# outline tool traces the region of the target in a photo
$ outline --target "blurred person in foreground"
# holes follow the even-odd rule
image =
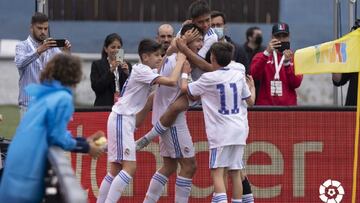
[[[156,41],[162,45],[162,56],[164,56],[172,41],[174,37],[174,31],[173,27],[169,24],[163,24],[159,26],[157,34]]]
[[[68,40],[65,41],[65,45],[62,49],[58,48],[55,40],[49,38],[49,27],[48,18],[45,14],[41,13],[36,13],[31,17],[30,34],[26,40],[22,41],[16,45],[15,56],[15,64],[18,69],[20,77],[19,82],[19,93],[18,102],[20,109],[20,117],[22,117],[28,106],[30,100],[30,96],[26,93],[25,88],[28,85],[34,83],[40,83],[39,77],[41,72],[45,67],[49,60],[55,55],[62,51],[66,52],[70,52],[71,45]]]
[[[101,59],[96,61],[92,62],[90,77],[91,81],[91,87],[95,93],[96,97],[94,104],[94,106],[112,106],[117,100],[120,97],[122,88],[124,85],[130,73],[132,68],[131,64],[116,56],[121,48],[123,47],[123,42],[120,36],[115,33],[113,33],[106,36],[102,49]]]
[[[234,61],[242,64],[246,67],[248,67],[249,66],[245,53],[240,47],[240,46],[231,39],[230,36],[226,35],[226,29],[227,31],[226,22],[226,18],[225,14],[219,11],[212,11],[211,14],[211,26],[215,32],[218,37],[218,41],[227,42],[231,43],[234,47],[234,52],[232,60],[234,60]],[[210,58],[210,52],[208,52],[206,58],[208,62]]]
[[[290,49],[290,33],[288,24],[284,23],[279,23],[272,26],[272,37],[265,51],[256,54],[251,63],[251,74],[254,80],[260,80],[259,94],[256,100],[256,105],[297,106],[297,95],[295,89],[299,87],[302,81],[303,75],[295,75],[293,59],[293,53]]]
[[[46,173],[47,165],[47,155],[50,146],[57,146],[65,150],[75,152],[89,153],[93,158],[97,158],[102,152],[102,148],[97,146],[94,141],[104,135],[100,130],[87,139],[81,138],[74,138],[67,129],[68,124],[74,112],[72,89],[80,82],[82,73],[80,59],[64,54],[60,54],[53,57],[49,62],[41,74],[40,79],[41,84],[31,84],[24,89],[31,97],[29,107],[18,127],[9,147],[5,164],[4,172],[0,184],[0,202],[22,203],[25,202],[41,202],[45,192],[44,178]]]

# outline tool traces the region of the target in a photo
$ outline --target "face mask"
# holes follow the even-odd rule
[[[285,50],[290,49],[290,42],[281,42],[280,45],[282,45],[278,48],[276,49],[281,53]]]
[[[215,32],[218,37],[218,39],[222,39],[224,36],[224,28],[218,27],[214,27],[216,28],[213,28]]]
[[[255,38],[255,42],[259,47],[262,43],[263,39],[261,35],[257,35]]]

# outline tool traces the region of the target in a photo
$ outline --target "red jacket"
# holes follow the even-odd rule
[[[270,81],[274,80],[275,70],[275,66],[272,53],[268,56],[264,55],[264,51],[256,54],[252,60],[251,65],[251,74],[254,79],[260,81],[260,85],[259,92],[256,99],[256,105],[280,105],[284,106],[297,105],[297,97],[295,89],[299,87],[301,83],[303,76],[301,75],[295,75],[294,68],[293,59],[289,62],[283,65],[280,70],[279,75],[282,82],[282,96],[271,96],[270,87]],[[278,60],[280,61],[282,54],[278,52]]]

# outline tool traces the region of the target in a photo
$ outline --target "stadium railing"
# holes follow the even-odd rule
[[[68,158],[66,157],[65,153],[61,148],[52,146],[49,150],[48,157],[51,166],[51,170],[53,170],[54,174],[50,173],[48,177],[50,179],[55,178],[52,180],[48,180],[51,182],[59,182],[56,184],[57,188],[53,188],[47,187],[46,189],[47,194],[54,192],[60,193],[62,201],[59,202],[74,203],[84,203],[88,202],[87,196],[85,192],[82,188],[76,177],[70,162]],[[47,202],[54,202],[52,199],[52,201],[48,200]],[[60,198],[56,197],[55,201]],[[51,189],[55,189],[55,191],[51,191]],[[56,191],[58,189],[61,191]]]

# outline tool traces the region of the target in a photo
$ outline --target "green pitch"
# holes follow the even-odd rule
[[[11,138],[14,134],[19,121],[19,110],[17,106],[11,105],[0,105],[0,115],[1,113],[3,117],[3,121],[1,122],[0,123],[0,136],[2,136],[6,138]]]

